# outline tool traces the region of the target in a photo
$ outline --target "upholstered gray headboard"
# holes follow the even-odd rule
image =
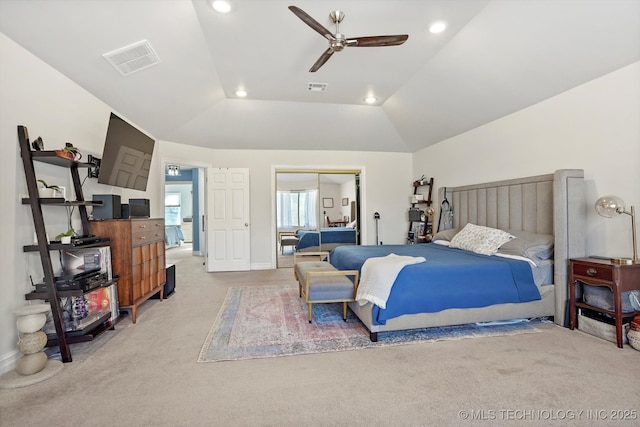
[[[568,259],[585,255],[585,228],[586,208],[584,192],[584,172],[579,169],[563,169],[551,174],[457,187],[440,187],[438,200],[442,201],[446,198],[453,209],[453,227],[460,228],[469,223],[503,229],[512,229],[541,234],[553,234],[555,241],[554,275],[556,304],[555,323],[565,326],[567,315],[566,310],[568,298]]]

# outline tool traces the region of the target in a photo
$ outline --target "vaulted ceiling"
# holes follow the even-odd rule
[[[632,63],[640,60],[640,0],[357,0],[323,1],[301,0],[230,0],[232,11],[224,15],[214,10],[208,0],[0,0],[0,31],[113,108],[117,112],[158,139],[211,148],[258,149],[312,149],[399,152],[413,152],[522,109]],[[336,32],[328,13],[340,9],[346,15],[339,28],[347,37],[408,34],[408,41],[399,46],[356,48],[349,47],[337,53],[315,74],[307,71],[328,45],[328,41],[298,18],[287,7],[297,5],[327,29]],[[159,58],[159,63],[123,77],[102,55],[146,39]],[[429,33],[429,25],[437,20],[447,22],[447,29],[439,34]],[[325,91],[308,91],[309,83],[326,83]],[[363,102],[368,94],[379,98],[372,106]],[[239,88],[248,91],[244,99],[235,94]]]

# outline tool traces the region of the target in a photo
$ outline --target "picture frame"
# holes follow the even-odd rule
[[[349,204],[349,199],[347,198],[342,198],[342,206],[348,206]]]
[[[322,200],[323,208],[333,208],[333,198],[323,198]]]

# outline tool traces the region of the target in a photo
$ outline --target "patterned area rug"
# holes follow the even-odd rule
[[[297,286],[267,286],[230,288],[220,311],[200,351],[198,362],[207,362],[239,360],[352,350],[365,348],[480,337],[497,336],[542,332],[534,326],[534,322],[487,326],[471,325],[429,328],[406,331],[378,333],[378,342],[370,342],[368,331],[349,309],[347,322],[342,321],[342,304],[315,304],[313,310],[313,323],[308,323],[307,307],[298,294]]]

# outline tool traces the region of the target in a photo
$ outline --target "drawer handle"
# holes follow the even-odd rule
[[[588,268],[586,271],[586,273],[587,275],[592,277],[597,275],[597,270],[594,268]]]
[[[145,240],[146,238],[146,236],[142,236],[141,235],[140,240]]]
[[[146,225],[142,224],[138,226],[140,227],[138,228],[146,228]]]

